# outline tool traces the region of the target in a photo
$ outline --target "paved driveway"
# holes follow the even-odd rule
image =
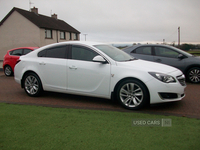
[[[80,96],[65,94],[58,93],[46,92],[40,97],[35,98],[27,96],[23,89],[21,89],[20,85],[15,82],[13,77],[7,77],[4,75],[2,70],[0,70],[0,102],[7,103],[21,104],[32,105],[37,105],[53,107],[73,108],[88,109],[107,110],[111,111],[134,112],[148,113],[157,114],[171,115],[182,116],[200,119],[200,84],[188,84],[186,90],[186,97],[182,101],[162,104],[152,105],[146,108],[140,110],[134,111],[127,110],[123,108],[118,104],[106,99],[97,98]]]

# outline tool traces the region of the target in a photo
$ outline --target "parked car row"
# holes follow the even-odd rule
[[[179,69],[185,74],[186,78],[189,82],[196,83],[200,83],[200,57],[198,56],[194,56],[184,51],[174,47],[165,45],[148,44],[146,45],[134,45],[123,49],[123,51],[131,55],[135,58],[136,58],[149,61],[161,63],[169,65],[175,67]]]
[[[138,109],[147,104],[161,103],[166,102],[179,101],[185,96],[184,91],[186,86],[185,81],[185,77],[179,69],[166,65],[134,58],[130,55],[112,46],[100,43],[90,42],[73,41],[71,42],[65,42],[48,45],[37,49],[26,55],[20,57],[14,69],[14,77],[16,82],[19,83],[26,93],[30,96],[39,96],[44,91],[50,91],[75,94],[98,97],[116,100],[124,107],[128,109]]]

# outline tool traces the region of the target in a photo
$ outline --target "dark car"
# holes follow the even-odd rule
[[[123,51],[124,51],[129,54],[136,58],[145,60],[150,61],[166,64],[177,68],[181,70],[185,75],[188,81],[194,83],[200,83],[200,57],[198,56],[194,56],[184,51],[174,47],[166,45],[148,44],[146,45],[134,45],[123,49]]]
[[[17,48],[9,50],[8,50],[5,56],[4,55],[3,66],[4,72],[6,76],[12,76],[14,72],[14,68],[16,63],[20,56],[25,55],[30,52],[33,51],[33,50],[39,48],[37,47],[19,47],[21,48]]]

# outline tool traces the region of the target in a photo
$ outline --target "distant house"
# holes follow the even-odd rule
[[[28,11],[14,7],[4,18],[0,23],[0,60],[3,60],[3,56],[5,55],[7,50],[18,47],[32,46],[36,46],[40,47],[48,44],[55,43],[72,40],[80,40],[80,32],[65,22],[65,21],[58,19],[56,14],[54,14],[50,17],[39,14],[38,13],[38,8],[32,8],[31,11]]]

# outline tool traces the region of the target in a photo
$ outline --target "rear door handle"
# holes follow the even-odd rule
[[[78,68],[75,66],[71,66],[68,68],[76,70]]]

